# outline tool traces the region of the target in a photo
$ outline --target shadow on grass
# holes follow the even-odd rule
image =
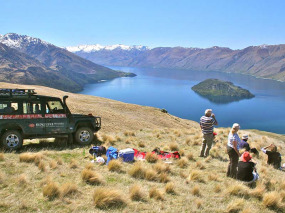
[[[43,139],[25,140],[23,145],[21,149],[15,151],[7,150],[6,150],[1,147],[1,151],[2,151],[6,153],[12,152],[16,153],[31,152],[37,152],[47,150],[59,151],[66,150],[71,150],[84,147],[90,147],[90,145],[81,145],[77,144],[74,140],[70,143],[67,137],[66,138],[62,137],[64,138],[58,138],[52,139],[54,138]],[[93,142],[90,144],[97,146],[103,145],[103,141],[99,140],[97,136],[95,134]]]

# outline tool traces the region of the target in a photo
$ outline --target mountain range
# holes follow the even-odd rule
[[[102,80],[106,80],[124,76],[133,76],[129,73],[119,72],[97,64],[82,58],[64,49],[39,39],[24,35],[19,35],[14,33],[10,33],[5,35],[0,35],[0,81],[15,83],[34,84],[48,86],[68,91],[77,92],[83,89],[83,86],[88,83],[93,83]]]
[[[93,45],[82,45],[74,47],[66,47],[66,49],[80,56],[96,63],[108,66],[120,66],[141,67],[164,68],[181,69],[201,71],[216,71],[251,75],[259,77],[285,81],[285,47],[284,43],[279,45],[268,45],[252,46],[238,50],[233,50],[229,48],[216,46],[204,49],[200,48],[168,47],[163,47],[149,48],[145,46],[137,46],[115,45],[111,46]]]

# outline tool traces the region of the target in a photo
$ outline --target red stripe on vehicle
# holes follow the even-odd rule
[[[46,114],[44,118],[41,114],[30,114],[28,115],[0,115],[0,119],[32,119],[49,118],[66,118],[66,114]]]

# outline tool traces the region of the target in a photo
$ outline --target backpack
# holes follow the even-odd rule
[[[89,151],[89,153],[93,156],[95,155],[97,157],[103,155],[107,154],[106,153],[106,148],[103,146],[93,146]]]
[[[117,149],[111,146],[111,147],[108,148],[106,153],[107,159],[106,165],[107,164],[108,166],[109,161],[113,159],[117,159],[118,157],[118,153]]]

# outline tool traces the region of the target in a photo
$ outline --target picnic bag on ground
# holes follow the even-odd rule
[[[118,158],[118,154],[117,149],[111,146],[111,147],[108,148],[106,153],[107,159],[106,165],[107,164],[108,166],[109,161],[113,159],[117,159]]]

